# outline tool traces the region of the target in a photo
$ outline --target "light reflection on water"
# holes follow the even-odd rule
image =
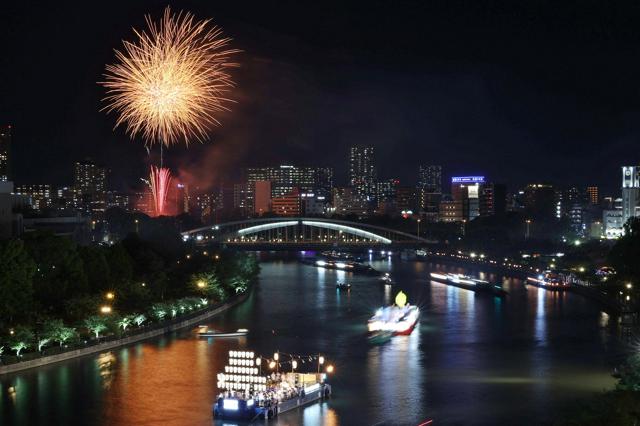
[[[481,275],[490,282],[501,282],[510,295],[501,299],[430,281],[429,272],[435,270],[479,275],[478,271],[385,258],[372,263],[379,271],[390,271],[398,285],[392,289],[379,283],[376,277],[359,276],[280,260],[262,264],[261,284],[245,303],[211,322],[210,327],[225,330],[250,328],[249,336],[242,339],[198,339],[192,329],[133,346],[0,378],[0,424],[211,425],[211,406],[217,393],[215,376],[225,363],[228,349],[250,349],[268,356],[275,351],[325,354],[336,367],[333,398],[281,416],[271,424],[290,425],[414,424],[432,417],[439,424],[511,424],[515,415],[523,423],[539,424],[564,403],[611,386],[610,368],[624,350],[617,337],[616,321],[611,321],[591,302],[570,293],[561,294],[523,285],[523,281],[490,273]],[[397,336],[384,346],[371,346],[366,339],[366,320],[378,306],[391,301],[399,288],[408,294],[410,302],[421,306],[421,323],[410,336]],[[352,292],[336,292],[336,281],[351,282]]]

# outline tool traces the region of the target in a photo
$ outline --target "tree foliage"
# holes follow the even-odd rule
[[[9,240],[0,243],[0,313],[0,325],[4,320],[10,324],[16,321],[20,321],[27,320],[33,303],[33,278],[36,272],[36,266],[25,249],[23,241],[17,240]]]

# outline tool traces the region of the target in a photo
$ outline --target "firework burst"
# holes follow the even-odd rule
[[[170,170],[167,168],[159,168],[151,165],[149,185],[151,189],[154,201],[155,212],[157,216],[161,216],[167,213],[165,210],[168,191],[170,186],[171,178]]]
[[[137,37],[135,42],[123,41],[124,50],[115,50],[116,64],[106,65],[105,81],[99,83],[108,89],[103,110],[119,114],[115,126],[124,124],[130,137],[141,135],[148,144],[161,143],[168,146],[180,142],[188,143],[192,139],[200,141],[207,139],[207,127],[219,123],[214,114],[228,109],[227,105],[230,101],[225,95],[233,85],[228,69],[238,64],[231,62],[231,57],[239,51],[227,48],[231,39],[223,37],[221,28],[209,24],[210,20],[197,21],[191,13],[173,14],[168,6],[160,23],[154,23],[149,15],[145,17],[148,28],[147,32],[134,30]]]

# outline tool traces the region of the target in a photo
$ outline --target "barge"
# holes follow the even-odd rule
[[[559,274],[553,271],[548,270],[534,277],[527,277],[527,284],[535,286],[541,288],[553,291],[563,291],[569,288],[570,284]]]
[[[300,373],[292,371],[287,373],[279,372],[261,376],[260,357],[255,358],[253,352],[241,351],[229,351],[229,363],[225,367],[225,372],[218,374],[218,389],[222,390],[212,407],[213,415],[215,419],[250,421],[258,419],[270,419],[276,417],[280,414],[314,402],[326,399],[331,396],[331,386],[325,382],[326,374],[322,373]]]
[[[465,289],[477,292],[487,293],[501,297],[508,294],[502,287],[483,280],[476,279],[466,275],[449,273],[445,274],[431,272],[430,275],[433,280],[446,284]]]
[[[378,275],[377,271],[369,265],[353,261],[349,261],[324,259],[300,259],[301,262],[305,264],[322,268],[327,269],[370,275]]]

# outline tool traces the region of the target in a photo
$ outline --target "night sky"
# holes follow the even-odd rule
[[[340,184],[346,177],[348,146],[358,143],[377,146],[380,177],[399,177],[403,184],[414,184],[419,163],[443,164],[445,174],[484,174],[492,181],[507,183],[511,188],[535,180],[567,185],[597,184],[616,195],[621,164],[639,164],[640,106],[640,2],[557,1],[499,2],[442,0],[431,1],[303,2],[192,1],[171,3],[172,8],[192,11],[198,18],[213,18],[244,52],[236,58],[242,65],[233,74],[238,86],[231,95],[238,101],[232,112],[219,116],[223,126],[212,129],[209,144],[170,148],[166,158],[179,173],[206,184],[217,180],[234,181],[238,167],[286,163],[334,166]],[[71,184],[73,161],[90,155],[112,169],[113,186],[122,189],[138,184],[149,160],[141,140],[131,141],[122,129],[112,130],[116,118],[99,111],[104,90],[96,83],[123,39],[133,39],[131,28],[144,28],[144,13],[160,16],[167,3],[157,1],[17,2],[3,2],[0,20],[0,122],[13,124],[15,182]]]

